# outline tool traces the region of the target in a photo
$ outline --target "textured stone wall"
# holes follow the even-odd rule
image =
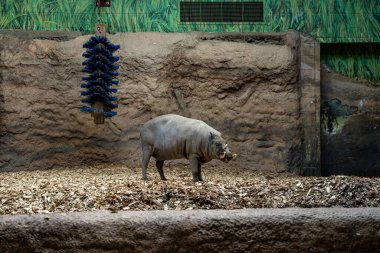
[[[80,91],[83,45],[89,36],[60,37],[56,34],[49,40],[47,34],[27,34],[14,32],[10,34],[3,31],[0,35],[0,171],[22,170],[101,163],[123,163],[128,166],[139,166],[141,154],[139,143],[139,127],[148,120],[160,114],[175,113],[203,120],[223,133],[233,151],[239,154],[237,161],[229,165],[253,169],[279,171],[286,170],[301,164],[292,162],[301,159],[302,140],[302,129],[300,117],[299,74],[299,35],[293,32],[273,34],[214,34],[192,33],[183,34],[135,33],[109,35],[109,40],[122,46],[117,53],[120,58],[120,80],[118,116],[106,121],[105,125],[95,125],[90,115],[80,112],[81,102]],[[210,164],[220,166],[221,162],[215,161]]]
[[[2,216],[0,224],[0,252],[155,252],[308,252],[378,252],[380,245],[380,208],[328,208],[306,209],[291,208],[289,209],[263,209],[221,210],[165,211],[139,211],[135,212],[125,211],[114,213],[103,211],[63,214]]]

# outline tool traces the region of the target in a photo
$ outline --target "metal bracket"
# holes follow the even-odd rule
[[[99,7],[110,7],[111,5],[111,0],[96,0],[96,6]]]

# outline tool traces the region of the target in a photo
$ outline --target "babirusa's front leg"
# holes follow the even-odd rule
[[[198,156],[194,155],[190,155],[189,159],[190,165],[192,172],[192,179],[195,183],[196,182],[200,181],[199,178],[198,163],[199,165]]]
[[[141,165],[142,167],[142,177],[144,181],[148,180],[147,173],[147,169],[149,161],[153,151],[152,147],[145,145],[142,146],[142,151],[143,153]]]
[[[201,171],[201,162],[198,162],[198,177],[199,181],[203,181],[203,179]]]

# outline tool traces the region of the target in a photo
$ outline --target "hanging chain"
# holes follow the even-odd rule
[[[101,22],[101,17],[100,13],[101,7],[100,6],[96,7],[98,8],[97,15],[98,20],[98,24],[102,23]]]

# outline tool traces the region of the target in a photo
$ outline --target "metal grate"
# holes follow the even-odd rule
[[[180,1],[180,18],[181,22],[262,22],[264,14],[263,9],[263,2],[251,1],[253,2],[216,2],[186,1]]]

